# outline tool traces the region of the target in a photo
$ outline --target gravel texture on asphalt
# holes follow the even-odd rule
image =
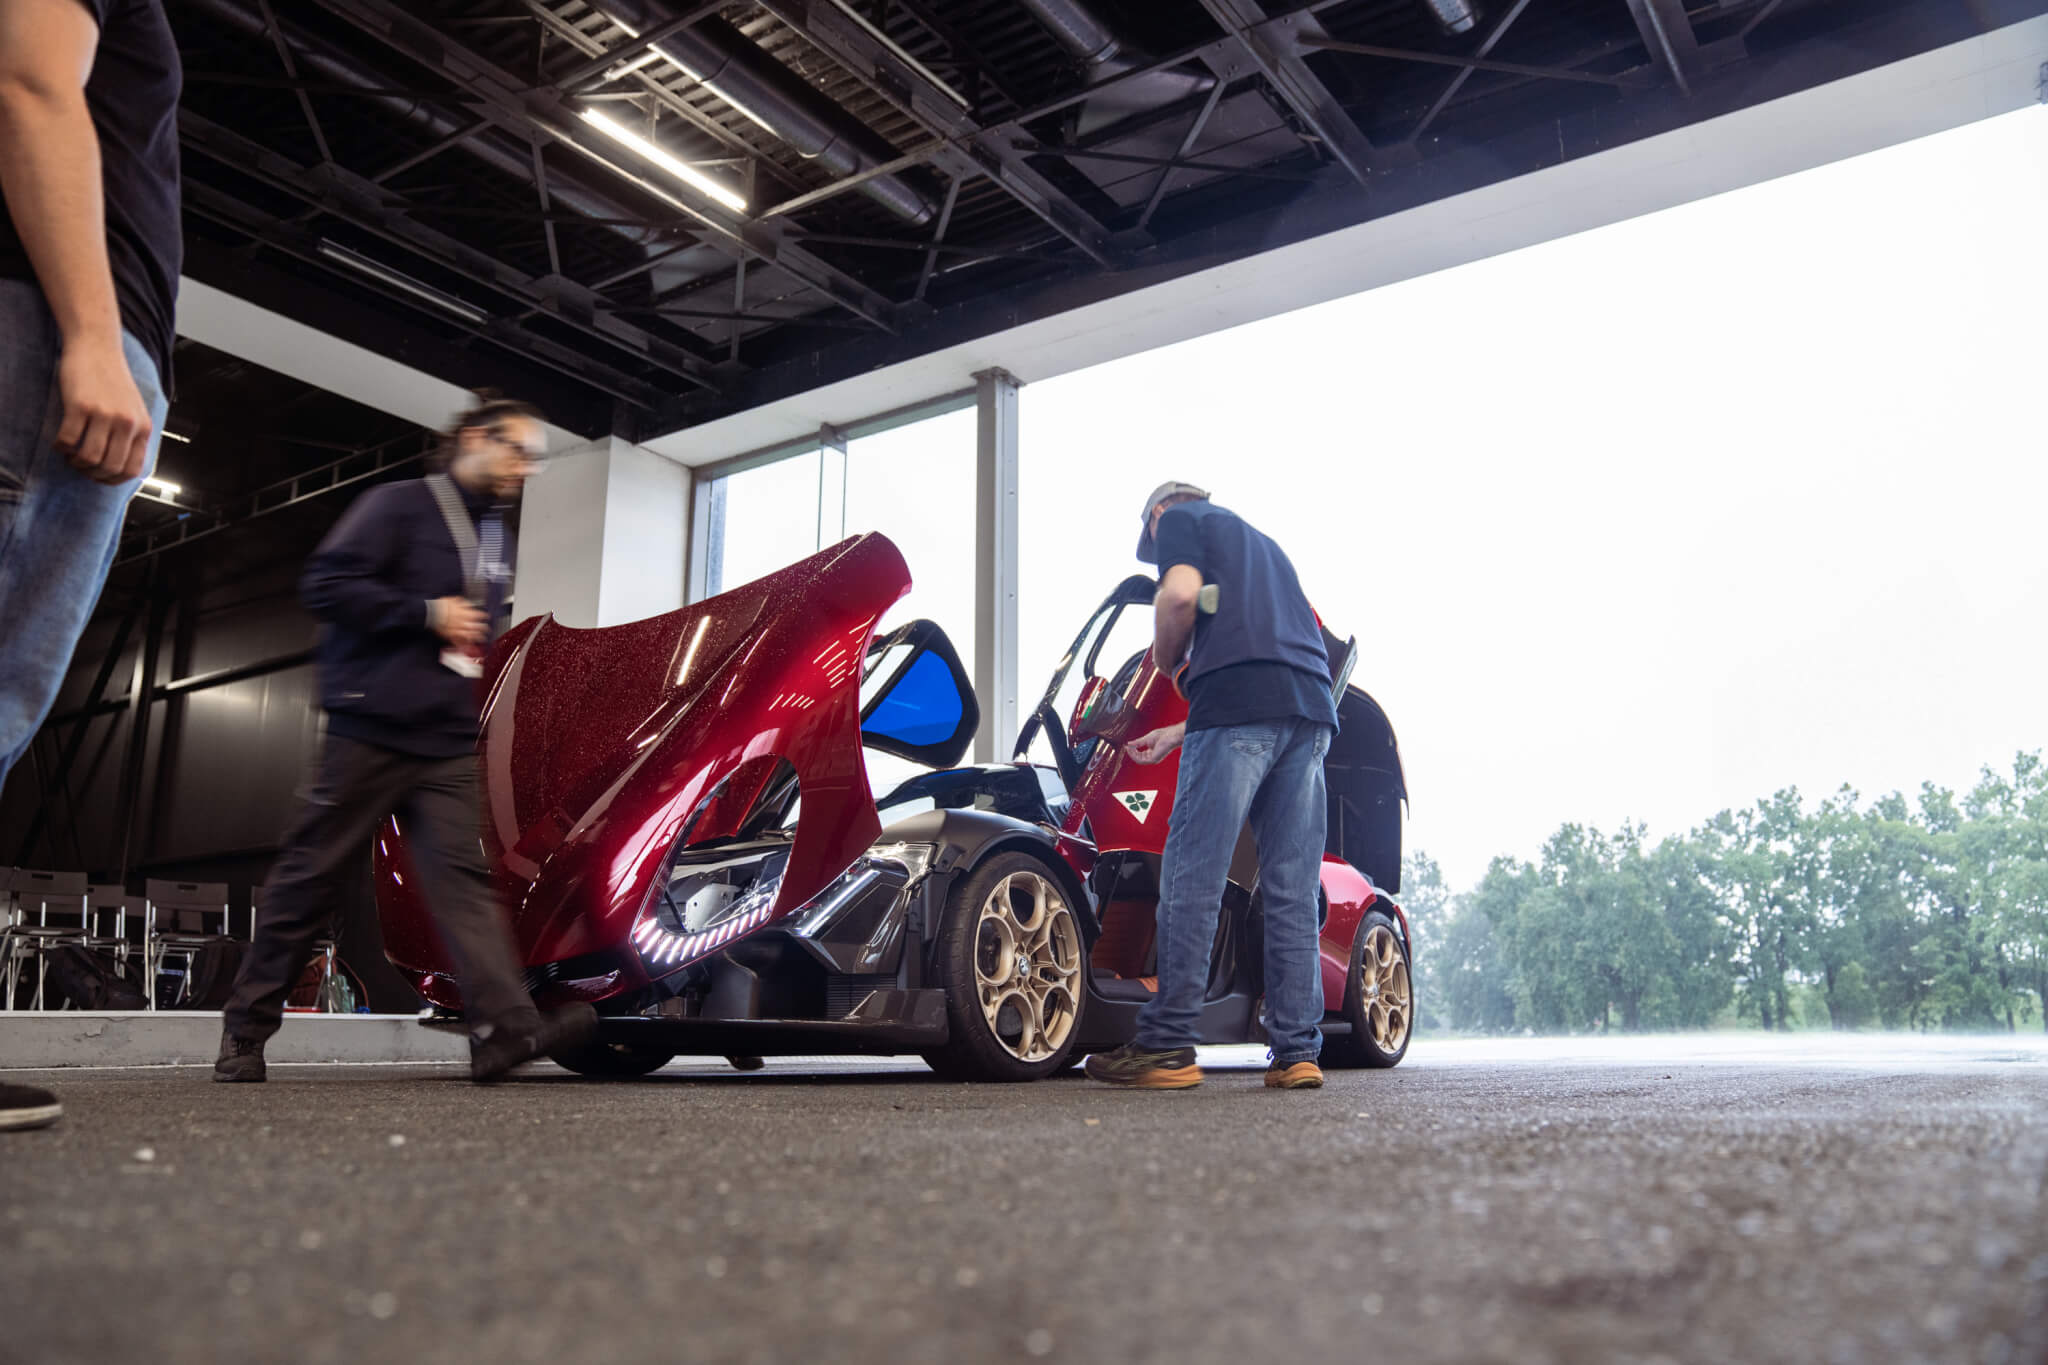
[[[266,1086],[217,1086],[198,1068],[8,1074],[61,1092],[68,1114],[53,1130],[0,1135],[0,1360],[29,1362],[736,1361],[981,1361],[1791,1362],[2031,1365],[2048,1357],[2047,1065],[2041,1053],[1934,1062],[1548,1060],[1534,1047],[1495,1060],[1432,1063],[1426,1040],[1393,1072],[1334,1073],[1323,1091],[1267,1092],[1246,1053],[1188,1093],[1117,1093],[1074,1077],[1019,1088],[945,1084],[910,1066],[773,1060],[755,1076],[691,1065],[636,1082],[589,1082],[549,1069],[489,1090],[438,1067],[278,1067]]]

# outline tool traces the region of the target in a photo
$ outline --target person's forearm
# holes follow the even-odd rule
[[[1155,606],[1155,639],[1153,649],[1153,661],[1161,671],[1171,674],[1178,666],[1185,652],[1194,628],[1196,612],[1194,601],[1170,600],[1162,596]]]
[[[99,142],[81,88],[47,87],[28,79],[0,77],[0,191],[66,345],[107,341],[119,346],[121,323],[106,248]]]

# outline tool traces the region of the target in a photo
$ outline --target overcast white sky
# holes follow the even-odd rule
[[[1643,820],[1659,836],[1792,784],[1817,795],[1848,781],[1866,793],[1972,781],[1978,767],[2048,743],[2048,566],[2042,550],[2048,476],[2048,109],[2037,108],[1803,174],[1029,386],[1023,394],[1023,676],[1032,695],[1088,608],[1128,572],[1142,496],[1165,477],[1195,480],[1283,543],[1324,617],[1368,646],[1355,679],[1386,706],[1402,741],[1413,805],[1408,842],[1438,857],[1454,885],[1470,885],[1496,853],[1531,857],[1559,823]],[[906,539],[922,598],[967,648],[959,574]]]

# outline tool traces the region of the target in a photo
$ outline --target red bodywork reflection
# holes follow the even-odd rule
[[[622,626],[580,631],[543,617],[526,621],[498,641],[487,663],[479,759],[484,790],[483,841],[525,965],[558,963],[626,945],[653,878],[692,813],[691,843],[732,835],[783,759],[796,771],[802,800],[790,858],[769,921],[812,898],[874,841],[880,826],[861,755],[859,700],[862,665],[877,622],[910,588],[910,571],[893,543],[873,534],[850,539],[774,574],[681,610]],[[453,1006],[450,963],[433,931],[398,823],[388,821],[378,838],[375,871],[387,955],[438,1003]],[[636,953],[617,954],[624,974],[606,993],[645,984]]]

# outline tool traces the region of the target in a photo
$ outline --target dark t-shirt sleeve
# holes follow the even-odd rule
[[[1162,576],[1172,567],[1183,564],[1190,565],[1208,577],[1206,559],[1202,548],[1198,520],[1194,513],[1175,507],[1162,514],[1156,533],[1157,564]]]
[[[161,0],[72,0],[96,23],[98,34],[83,90],[97,138],[108,263],[124,329],[139,341],[154,361],[159,385],[169,391],[175,331],[175,303],[182,264],[179,152],[177,115],[182,81],[178,48]],[[0,280],[39,281],[0,190]]]

